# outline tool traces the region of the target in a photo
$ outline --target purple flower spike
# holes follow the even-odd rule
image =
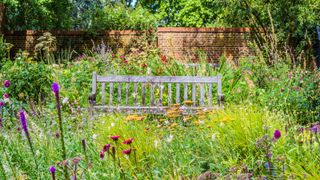
[[[281,133],[277,128],[274,132],[274,139],[279,139],[281,137]]]
[[[27,134],[28,128],[27,130],[27,125],[25,115],[23,110],[21,110],[20,113],[20,120],[22,127],[22,128]]]
[[[59,88],[60,88],[58,83],[54,82],[52,85],[52,91],[56,94],[60,93],[59,92]]]
[[[56,170],[55,166],[52,166],[49,168],[50,172],[54,174],[56,171]]]
[[[11,84],[9,80],[5,80],[4,82],[4,86],[7,88],[10,87],[10,83]]]
[[[318,125],[315,125],[311,128],[312,132],[317,134],[319,131],[320,127],[319,123]]]

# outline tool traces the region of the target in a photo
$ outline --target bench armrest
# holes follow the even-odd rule
[[[91,105],[95,105],[96,103],[96,94],[95,93],[91,93],[88,98],[89,104]]]

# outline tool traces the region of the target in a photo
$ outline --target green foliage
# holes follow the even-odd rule
[[[115,4],[107,5],[101,10],[97,10],[97,14],[94,18],[92,24],[92,28],[94,29],[105,30],[124,30],[128,29],[141,30],[146,30],[154,28],[157,24],[156,17],[152,14],[146,9],[145,9],[140,6],[138,6],[133,9],[132,7],[128,7],[122,4],[118,3]]]
[[[39,63],[30,61],[30,59],[23,59],[26,57],[17,57],[17,60],[13,61],[7,61],[1,69],[1,73],[4,79],[7,79],[11,81],[13,87],[11,88],[10,95],[22,101],[26,101],[29,97],[29,100],[36,100],[42,99],[48,95],[50,91],[50,86],[53,81],[53,73],[51,69],[47,65],[43,63]]]
[[[12,44],[6,42],[2,34],[0,37],[0,66],[1,64],[4,60],[6,58],[8,58],[10,50],[13,46]]]

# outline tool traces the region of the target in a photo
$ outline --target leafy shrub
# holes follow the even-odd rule
[[[50,91],[50,86],[52,82],[53,78],[53,71],[46,64],[29,61],[31,59],[27,59],[19,57],[14,61],[7,61],[2,68],[1,72],[4,78],[10,80],[12,84],[11,93],[10,91],[11,96],[17,97],[19,100],[26,101],[26,97],[32,100],[38,100],[39,98],[43,99]]]
[[[10,50],[11,49],[13,45],[9,43],[6,42],[2,34],[0,37],[0,62],[5,58],[7,58],[9,54]]]

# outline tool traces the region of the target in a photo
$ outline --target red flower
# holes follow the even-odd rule
[[[143,66],[141,67],[146,68],[147,66],[147,64],[145,63],[141,65]]]
[[[111,136],[110,138],[115,141],[116,141],[121,137],[118,135],[114,135],[116,136]]]
[[[167,58],[164,54],[163,56],[162,54],[161,59],[163,63],[167,63]]]
[[[120,56],[120,59],[125,59],[124,56]]]
[[[116,57],[115,56],[115,54],[112,54],[112,58]]]
[[[124,141],[123,144],[127,144],[130,145],[134,139],[135,138],[131,138],[129,139]]]
[[[103,148],[104,153],[105,152],[109,150],[111,145],[109,144],[105,145]]]
[[[121,153],[128,155],[130,155],[132,149],[131,148],[129,149],[125,150]]]
[[[124,64],[128,64],[128,61],[124,59],[123,62]]]
[[[100,153],[100,158],[103,159],[104,157],[104,153],[106,152],[102,151]]]

